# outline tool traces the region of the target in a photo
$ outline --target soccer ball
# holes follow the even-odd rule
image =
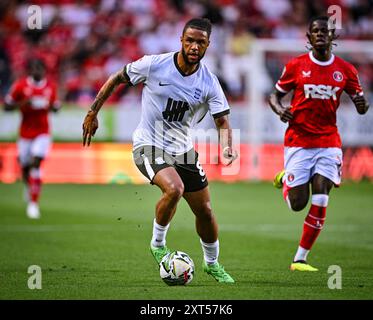
[[[188,284],[192,281],[194,274],[194,264],[192,259],[185,252],[177,251],[173,251],[163,257],[160,263],[160,276],[165,283],[171,286],[176,285],[184,285]]]

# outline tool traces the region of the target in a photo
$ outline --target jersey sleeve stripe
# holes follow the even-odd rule
[[[127,71],[127,66],[128,65],[124,66],[123,70],[123,74],[126,79],[127,80],[129,85],[132,86],[133,86],[133,85],[130,79],[129,74],[128,76],[126,69]]]
[[[287,93],[289,92],[285,90],[280,87],[278,83],[276,83],[275,88],[279,91],[283,93]]]
[[[230,113],[230,110],[228,109],[223,111],[212,115],[214,118],[215,119],[219,118]]]

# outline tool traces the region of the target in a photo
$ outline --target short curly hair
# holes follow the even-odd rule
[[[210,20],[206,18],[193,18],[186,23],[184,27],[182,35],[183,34],[184,34],[187,29],[190,28],[198,29],[207,32],[209,39],[212,29],[212,25]]]

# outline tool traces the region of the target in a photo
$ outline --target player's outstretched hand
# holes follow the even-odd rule
[[[83,146],[87,145],[88,146],[89,146],[91,141],[91,137],[93,137],[98,127],[98,124],[97,113],[91,110],[89,110],[84,120],[83,125]]]
[[[230,147],[225,147],[223,150],[223,157],[229,161],[225,164],[228,165],[230,165],[232,162],[238,158],[238,154],[236,150],[234,150]]]
[[[285,123],[289,121],[293,118],[293,115],[291,111],[291,106],[290,106],[282,108],[279,112],[279,114],[281,121],[285,122]]]

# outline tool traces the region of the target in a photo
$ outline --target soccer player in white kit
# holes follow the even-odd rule
[[[229,106],[217,78],[200,61],[203,57],[210,42],[211,24],[209,20],[196,18],[186,22],[181,38],[182,47],[180,51],[156,55],[145,56],[140,59],[125,66],[124,69],[112,75],[100,90],[83,122],[83,145],[89,145],[98,127],[97,113],[118,84],[130,86],[143,83],[141,120],[133,135],[133,153],[135,162],[140,171],[153,183],[161,189],[162,195],[156,206],[155,218],[153,224],[153,234],[150,246],[151,252],[158,264],[169,251],[166,245],[166,235],[180,199],[184,197],[196,217],[196,229],[199,236],[204,256],[203,270],[220,283],[233,283],[234,279],[227,273],[218,261],[219,251],[218,226],[211,205],[207,179],[194,148],[189,131],[192,126],[202,120],[208,111],[213,116],[217,128],[220,132],[220,142],[224,156],[230,163],[237,158],[237,153],[232,148],[232,134],[228,118]]]

